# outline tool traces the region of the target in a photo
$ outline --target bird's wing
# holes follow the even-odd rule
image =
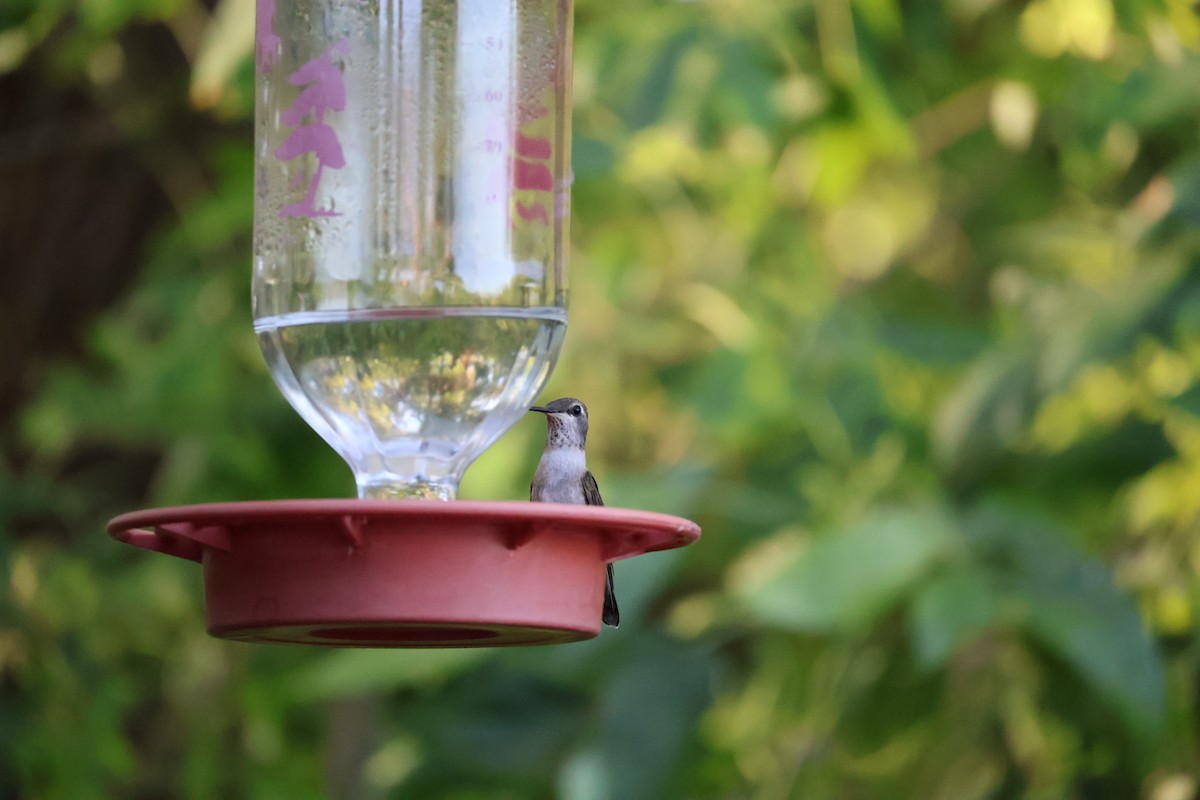
[[[592,474],[588,471],[584,475],[582,479],[582,489],[586,505],[592,505],[603,506],[604,504],[596,481]]]

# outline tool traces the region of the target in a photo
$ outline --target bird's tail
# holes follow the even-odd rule
[[[605,625],[615,628],[619,627],[619,612],[615,594],[614,579],[614,572],[612,563],[608,563],[602,615],[602,620]]]

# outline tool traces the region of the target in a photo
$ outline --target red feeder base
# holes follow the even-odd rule
[[[348,500],[297,500],[214,504],[137,511],[114,518],[107,527],[113,537],[131,545],[200,562],[204,570],[208,633],[227,639],[348,647],[471,647],[562,643],[595,637],[599,632],[606,562],[689,544],[699,538],[700,530],[693,522],[667,515],[616,508],[535,503]]]

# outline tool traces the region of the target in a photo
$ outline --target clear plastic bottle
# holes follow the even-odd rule
[[[540,390],[556,361],[564,335],[570,171],[571,0],[258,0],[254,304],[255,327],[269,368],[289,402],[352,466],[361,497],[452,497],[465,467],[519,418]]]

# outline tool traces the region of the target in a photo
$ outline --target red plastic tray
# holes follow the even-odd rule
[[[202,563],[208,630],[214,636],[237,640],[349,647],[460,647],[547,644],[589,639],[599,633],[605,562],[687,545],[701,536],[697,524],[669,515],[617,508],[518,502],[341,500],[292,500],[197,505],[146,510],[121,515],[110,522],[107,530],[118,541]]]

